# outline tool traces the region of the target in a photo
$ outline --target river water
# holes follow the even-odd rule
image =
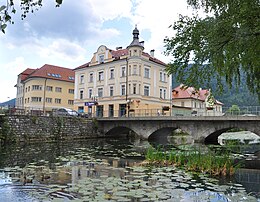
[[[96,139],[91,140],[71,142],[49,143],[9,146],[5,148],[0,148],[0,201],[6,202],[65,201],[158,201],[171,201],[198,202],[209,201],[213,202],[228,201],[252,201],[260,202],[260,172],[259,161],[249,161],[245,164],[248,168],[239,169],[232,178],[214,178],[201,174],[189,173],[177,168],[171,166],[158,168],[141,166],[144,159],[145,149],[151,145],[146,141],[133,141],[126,139]],[[256,159],[260,157],[259,153],[255,152],[255,155],[247,154],[247,158]],[[252,166],[256,169],[247,169]]]

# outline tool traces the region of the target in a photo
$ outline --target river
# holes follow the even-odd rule
[[[226,201],[253,201],[260,202],[260,171],[259,164],[253,164],[260,161],[249,161],[245,164],[248,168],[239,169],[233,177],[229,178],[214,178],[201,174],[189,173],[177,168],[171,166],[157,168],[140,166],[144,158],[145,149],[151,145],[146,141],[134,141],[127,139],[95,139],[91,140],[68,142],[12,145],[4,148],[0,148],[0,201],[17,202],[26,201],[30,202],[39,201],[132,201],[183,201],[188,202],[197,201],[201,202],[206,201],[217,202]],[[256,159],[260,160],[259,153],[253,154],[245,154],[246,158]],[[252,166],[256,169],[247,169]]]

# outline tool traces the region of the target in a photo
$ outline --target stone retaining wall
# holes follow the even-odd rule
[[[55,141],[59,140],[80,139],[93,138],[102,137],[98,131],[97,123],[95,120],[76,117],[59,117],[27,116],[18,115],[14,116],[1,116],[0,123],[0,137],[2,137],[2,141],[4,140],[20,142],[43,141]]]

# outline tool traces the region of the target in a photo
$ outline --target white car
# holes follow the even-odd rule
[[[61,108],[57,109],[57,110],[53,112],[53,115],[60,116],[79,116],[78,112],[74,110],[65,108]]]

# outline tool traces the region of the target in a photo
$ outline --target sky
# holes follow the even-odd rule
[[[73,69],[89,61],[100,45],[104,45],[113,50],[121,46],[125,48],[132,42],[132,32],[136,24],[139,31],[139,39],[144,41],[144,51],[148,53],[153,49],[155,50],[155,57],[165,62],[170,62],[171,58],[163,55],[163,51],[165,50],[163,41],[166,36],[172,37],[174,34],[173,30],[168,27],[178,19],[179,14],[188,15],[193,11],[187,7],[186,0],[99,0],[80,0],[74,1],[63,0],[63,4],[58,8],[55,7],[55,0],[43,0],[43,5],[38,11],[31,13],[23,20],[21,20],[18,2],[15,7],[18,12],[12,16],[15,23],[7,26],[6,34],[0,33],[0,103],[16,97],[16,88],[14,87],[17,81],[17,76],[27,68],[40,68],[45,64],[49,64]]]

